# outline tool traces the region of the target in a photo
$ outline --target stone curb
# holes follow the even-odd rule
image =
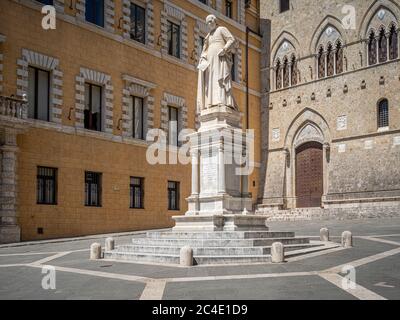
[[[167,231],[171,229],[169,228],[165,229],[154,229],[135,231],[129,232],[115,233],[101,234],[86,236],[67,238],[63,238],[44,240],[31,241],[14,243],[4,244],[0,245],[0,248],[19,247],[34,245],[46,244],[51,243],[56,243],[69,242],[86,240],[106,238],[109,237],[120,237],[132,235],[145,234],[150,231],[154,232],[161,231]]]

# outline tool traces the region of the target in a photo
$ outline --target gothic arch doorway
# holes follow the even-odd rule
[[[305,143],[297,147],[295,151],[295,179],[296,201],[296,208],[321,207],[322,205],[322,198],[324,191],[324,167],[323,146],[321,143],[313,141]]]

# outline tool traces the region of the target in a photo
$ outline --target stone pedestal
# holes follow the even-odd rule
[[[252,143],[252,138],[241,130],[241,113],[225,106],[216,106],[202,111],[200,115],[201,126],[197,132],[189,136],[191,148],[190,150],[192,162],[192,195],[187,199],[189,209],[185,216],[172,217],[177,222],[174,230],[204,230],[217,231],[228,230],[232,231],[239,230],[265,230],[265,218],[252,216],[252,200],[248,190],[247,175],[245,171],[249,163],[248,150],[249,142]],[[243,212],[247,214],[240,219],[236,215],[242,216]]]

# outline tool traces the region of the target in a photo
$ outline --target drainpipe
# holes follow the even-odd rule
[[[256,35],[260,37],[262,37],[263,36],[259,33],[246,26],[246,75],[246,124],[246,128],[244,129],[249,129],[249,34],[251,33]]]

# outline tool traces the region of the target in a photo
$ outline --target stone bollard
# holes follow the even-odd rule
[[[193,250],[190,246],[186,246],[180,249],[180,265],[183,266],[190,267],[188,266],[193,266]]]
[[[321,228],[320,231],[320,241],[327,242],[331,241],[330,240],[329,235],[329,229],[325,228]]]
[[[353,240],[352,233],[350,231],[346,231],[342,233],[342,237],[341,239],[342,245],[344,248],[348,248],[353,247]]]
[[[101,259],[101,244],[99,243],[93,243],[90,247],[90,260],[94,260]]]
[[[107,239],[106,237],[105,244],[105,251],[109,251],[114,250],[115,246],[115,241],[112,237],[108,237]]]
[[[272,244],[271,249],[271,262],[274,263],[280,263],[284,262],[284,245],[280,242],[276,242]]]

